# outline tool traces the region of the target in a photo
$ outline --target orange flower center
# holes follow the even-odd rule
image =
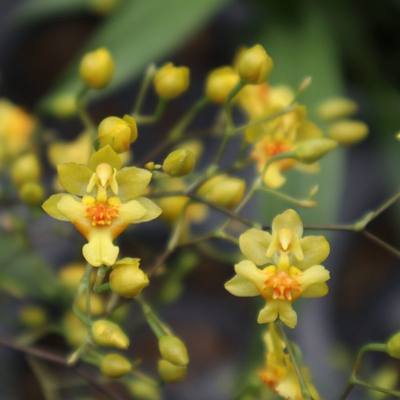
[[[86,216],[91,220],[92,226],[107,226],[111,224],[113,220],[119,216],[119,211],[117,205],[112,205],[107,202],[96,202],[95,204],[87,206],[86,211]]]
[[[268,159],[278,154],[292,150],[293,147],[291,143],[286,140],[278,139],[272,139],[267,137],[257,143],[251,155],[251,156],[257,163],[260,169],[263,167]],[[294,160],[289,159],[277,161],[282,169],[286,169],[292,167]]]
[[[265,281],[265,285],[263,291],[263,296],[268,299],[293,301],[301,295],[301,285],[299,281],[296,277],[291,275],[285,271],[279,271],[267,277]]]

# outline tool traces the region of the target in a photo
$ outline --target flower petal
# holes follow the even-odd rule
[[[141,168],[133,167],[125,167],[118,171],[116,177],[118,183],[119,191],[119,195],[123,201],[130,200],[144,194],[146,189],[150,182],[152,175],[150,171]]]
[[[299,215],[296,211],[292,209],[288,209],[274,218],[272,222],[272,230],[277,232],[282,229],[286,229],[290,230],[299,237],[301,237],[303,233],[303,225]]]
[[[279,302],[274,300],[273,300],[269,302],[268,302],[260,311],[257,318],[257,322],[260,324],[265,323],[269,323],[274,321],[277,319],[278,315]]]
[[[122,160],[114,150],[108,145],[106,145],[96,152],[91,156],[89,161],[88,166],[93,172],[100,163],[106,163],[110,165],[117,170],[121,168],[122,164]]]
[[[286,325],[291,328],[294,328],[297,324],[297,314],[293,308],[291,302],[287,301],[280,301],[279,304],[279,319]]]
[[[251,297],[259,295],[259,292],[256,287],[252,282],[240,275],[236,275],[224,284],[226,290],[233,295],[240,297]]]
[[[304,291],[302,293],[302,297],[311,298],[316,298],[326,296],[329,291],[328,285],[325,283],[317,283],[310,286]]]
[[[135,200],[138,202],[145,208],[146,212],[140,219],[135,221],[135,223],[147,222],[152,220],[156,218],[160,215],[162,211],[160,207],[155,203],[151,200],[145,197],[140,197]]]
[[[236,273],[242,277],[253,283],[257,288],[261,290],[263,288],[265,279],[265,275],[262,270],[259,269],[252,261],[248,260],[244,260],[236,264],[234,268]]]
[[[324,236],[307,236],[300,240],[301,249],[303,250],[304,258],[302,261],[298,263],[298,267],[303,270],[314,265],[317,265],[323,262],[328,256],[330,251],[330,247],[328,242]]]
[[[103,265],[107,266],[111,266],[115,263],[118,256],[119,251],[119,247],[113,245],[112,241],[111,232],[108,228],[98,228],[92,230],[90,234],[89,242],[83,246],[82,253],[88,263],[95,267],[98,267]]]
[[[57,206],[62,197],[66,195],[64,194],[55,194],[51,196],[50,196],[42,205],[43,210],[50,216],[56,219],[63,221],[68,221],[68,218],[65,217],[63,213],[60,212]]]
[[[268,263],[271,263],[271,259],[266,256],[267,250],[272,238],[270,233],[263,231],[259,229],[252,228],[244,232],[239,238],[239,243],[240,249],[245,256],[252,261],[257,265],[264,265]]]
[[[275,162],[268,166],[263,178],[264,182],[268,187],[276,189],[284,185],[286,181],[286,180],[285,176],[281,173],[281,170],[278,162]]]
[[[330,278],[330,274],[328,270],[321,265],[315,265],[310,267],[303,272],[299,278],[303,291],[305,291],[312,285],[326,282]]]
[[[86,194],[86,189],[90,179],[93,173],[87,166],[79,164],[73,163],[59,164],[57,168],[58,174],[58,178],[59,182],[64,189],[69,193],[82,196],[82,195]]]

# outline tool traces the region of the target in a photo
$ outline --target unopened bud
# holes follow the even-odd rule
[[[154,84],[155,90],[159,97],[169,100],[178,97],[182,94],[188,89],[189,85],[190,73],[189,68],[185,67],[177,67],[172,63],[167,63],[158,70],[155,75],[154,80]]]
[[[206,86],[206,95],[209,100],[215,103],[220,104],[224,103],[229,95],[233,89],[238,83],[240,79],[236,71],[230,66],[221,67],[211,71],[207,77]]]
[[[100,365],[100,369],[103,375],[112,378],[118,378],[130,372],[132,368],[132,366],[128,359],[121,355],[117,353],[111,353],[104,356],[101,361]]]
[[[397,333],[390,337],[386,344],[386,350],[389,355],[394,358],[399,359],[400,359],[400,332]]]
[[[127,115],[122,118],[111,116],[103,119],[98,128],[98,136],[101,147],[109,145],[118,153],[129,151],[130,145],[136,140],[138,135],[136,122],[134,118],[128,115]]]
[[[47,315],[44,309],[38,306],[31,305],[29,306],[24,306],[20,311],[20,319],[22,323],[26,326],[30,328],[39,328],[43,326],[47,323]]]
[[[147,380],[135,380],[128,383],[129,390],[135,399],[146,400],[160,400],[161,398],[160,388],[157,384]]]
[[[19,186],[27,182],[36,181],[40,178],[41,174],[41,167],[38,159],[36,155],[31,153],[20,156],[13,164],[11,168],[11,176],[15,184]]]
[[[96,89],[101,89],[108,85],[112,78],[114,71],[114,62],[110,53],[106,48],[99,48],[99,49],[86,53],[83,57],[80,64],[80,75],[88,87]]]
[[[128,349],[130,341],[128,336],[124,332],[116,323],[103,319],[101,319],[96,321],[92,324],[91,331],[94,340],[97,345],[114,347],[120,349]]]
[[[246,184],[244,180],[236,177],[232,177],[222,174],[209,179],[198,189],[198,194],[208,201],[222,207],[233,208],[240,203],[244,195],[246,187]]]
[[[187,366],[182,366],[176,365],[164,359],[160,359],[158,362],[158,372],[163,381],[168,382],[176,382],[180,381],[184,379],[187,373]]]
[[[191,151],[194,155],[195,161],[196,163],[201,156],[203,151],[203,145],[200,140],[192,139],[194,140],[189,140],[184,142],[180,144],[179,148],[184,149]]]
[[[157,201],[158,204],[162,210],[162,213],[160,217],[164,220],[168,222],[172,222],[176,220],[180,216],[183,209],[186,205],[189,200],[188,196],[173,196],[171,197],[166,197],[162,198]]]
[[[84,343],[87,337],[87,329],[86,325],[82,322],[71,312],[67,313],[63,319],[63,328],[65,332],[65,336],[67,341],[70,345],[74,347],[78,347]]]
[[[358,108],[357,103],[350,99],[339,97],[335,98],[331,98],[321,103],[317,110],[317,112],[320,118],[330,121],[335,119],[347,117],[357,112]]]
[[[21,200],[25,203],[32,206],[38,205],[42,203],[44,198],[44,189],[42,185],[36,182],[27,182],[22,185],[18,193]]]
[[[158,343],[159,347],[160,355],[161,353],[162,358],[173,364],[181,366],[186,366],[189,362],[189,357],[185,343],[179,338],[175,336],[165,335],[160,338]]]
[[[238,72],[242,80],[248,83],[253,84],[258,84],[264,82],[267,78],[271,71],[273,67],[273,63],[272,59],[268,54],[262,45],[257,44],[252,47],[244,50],[239,54],[238,63]]]
[[[171,152],[165,159],[163,163],[163,169],[168,175],[176,177],[183,176],[189,174],[193,170],[195,163],[195,158],[194,154],[190,150],[184,149],[178,149]]]
[[[294,155],[296,159],[302,162],[307,164],[316,162],[320,159],[325,155],[337,147],[337,144],[335,140],[324,138],[314,139],[306,140],[297,146],[294,151]]]
[[[331,125],[329,131],[329,136],[340,144],[343,145],[350,145],[355,144],[365,139],[369,132],[368,126],[364,122],[355,120],[341,120]]]
[[[98,294],[92,293],[90,296],[90,302],[89,300],[90,308],[90,315],[95,316],[102,314],[104,311],[105,307],[103,299]],[[82,295],[78,297],[76,301],[76,305],[79,309],[81,311],[85,313],[87,312],[87,304],[88,306],[87,298],[86,294],[82,294]]]
[[[82,263],[72,263],[66,265],[59,271],[58,276],[61,283],[64,288],[71,290],[76,290],[84,274],[85,270],[85,265]],[[95,276],[94,272],[91,278]]]
[[[112,291],[123,297],[132,298],[138,295],[149,283],[149,279],[143,270],[140,269],[140,259],[136,258],[123,258],[116,263],[113,267],[113,270],[110,275],[110,283]]]

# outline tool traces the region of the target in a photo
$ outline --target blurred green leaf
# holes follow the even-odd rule
[[[103,96],[121,86],[139,74],[147,64],[170,53],[181,45],[229,0],[200,0],[196,1],[178,0],[138,0],[124,2],[99,28],[84,47],[81,53],[105,45],[111,52],[116,61],[116,73],[111,85],[107,89],[94,93],[93,97]],[[63,78],[42,102],[43,110],[54,114],[56,105],[68,103],[68,99],[75,97],[80,87],[78,71],[78,65],[80,54],[68,69]]]
[[[267,10],[268,23],[261,36],[261,41],[272,55],[275,65],[272,75],[273,84],[289,84],[296,88],[305,76],[312,76],[312,83],[300,100],[309,107],[310,118],[314,118],[313,111],[318,103],[325,98],[340,94],[342,90],[342,85],[339,72],[337,55],[333,36],[326,21],[325,15],[318,4],[312,1],[302,2],[295,24],[291,15],[286,14],[285,4],[275,1],[272,8]],[[300,213],[306,222],[335,222],[342,189],[342,184],[344,168],[342,151],[338,150],[323,159],[321,163],[321,173],[312,175],[295,173],[291,174],[283,190],[303,198],[311,186],[318,183],[320,190],[316,197],[319,205],[312,209],[301,209]],[[276,213],[293,206],[268,196],[263,196],[263,207],[269,221]]]
[[[27,296],[36,298],[47,299],[53,297],[57,291],[57,281],[51,269],[42,259],[27,248],[23,240],[19,237],[15,235],[2,233],[0,236],[0,288],[17,297]]]

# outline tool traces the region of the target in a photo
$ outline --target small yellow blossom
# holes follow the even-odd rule
[[[58,178],[61,185],[68,193],[64,193],[52,195],[43,205],[43,209],[52,217],[63,221],[70,221],[76,228],[89,242],[83,246],[83,254],[87,262],[93,266],[113,265],[118,257],[119,248],[113,244],[113,240],[123,232],[129,224],[139,223],[149,221],[158,217],[161,212],[160,208],[146,197],[141,197],[146,190],[152,176],[150,172],[144,169],[133,167],[126,167],[121,169],[122,162],[120,157],[107,145],[92,155],[87,165],[71,163],[62,164],[58,166]]]
[[[331,98],[324,101],[320,104],[317,110],[319,117],[325,120],[330,121],[340,118],[348,117],[352,115],[357,112],[358,106],[356,102],[350,99],[342,97],[338,97],[334,98]]]
[[[207,77],[206,86],[205,90],[207,98],[214,103],[221,104],[225,102],[227,98],[230,93],[238,83],[240,79],[238,74],[233,68],[229,66],[224,66],[211,71]]]
[[[115,67],[113,59],[109,51],[105,48],[100,48],[93,51],[86,53],[82,58],[80,65],[80,76],[87,86],[94,89],[101,89],[107,86],[110,82],[113,76]]]
[[[265,164],[273,157],[281,153],[294,150],[296,146],[309,140],[322,137],[322,132],[313,122],[308,119],[305,107],[298,105],[288,112],[269,121],[251,126],[245,131],[246,140],[254,145],[250,156],[256,163],[257,168],[260,172],[264,170]],[[250,122],[271,116],[281,112],[291,104],[294,98],[294,94],[289,87],[281,86],[272,87],[264,83],[259,85],[246,86],[238,95],[239,106],[243,109],[249,118]],[[272,188],[280,188],[286,181],[283,171],[294,168],[305,172],[316,172],[320,169],[317,163],[306,165],[293,159],[284,159],[272,163],[268,166],[263,177],[266,185]]]
[[[303,400],[300,383],[299,384],[295,369],[291,361],[289,356],[285,350],[285,344],[279,335],[274,324],[270,324],[263,338],[267,350],[265,360],[265,367],[259,373],[261,380],[272,390],[284,399],[291,400]],[[319,400],[320,396],[311,381],[309,372],[307,368],[302,367],[302,371],[308,391],[311,395],[313,400]]]
[[[267,302],[258,315],[258,323],[268,323],[279,319],[292,329],[297,323],[297,315],[292,306],[293,302],[301,297],[320,297],[326,295],[328,291],[326,282],[329,278],[329,272],[320,263],[326,259],[329,254],[329,244],[323,236],[309,236],[303,237],[303,226],[299,216],[294,210],[289,209],[274,218],[272,225],[272,234],[258,229],[249,229],[240,236],[239,243],[241,251],[247,258],[235,265],[236,275],[225,284],[225,288],[233,295],[243,297],[261,296]]]
[[[165,63],[156,73],[154,79],[154,87],[156,92],[158,96],[164,99],[170,100],[180,96],[187,90],[189,86],[190,76],[190,72],[189,68],[184,66],[178,67],[171,63]]]
[[[36,126],[36,121],[33,117],[17,106],[5,99],[0,99],[0,149],[1,153],[0,160],[0,164],[8,158],[14,158],[29,148],[31,139]]]

